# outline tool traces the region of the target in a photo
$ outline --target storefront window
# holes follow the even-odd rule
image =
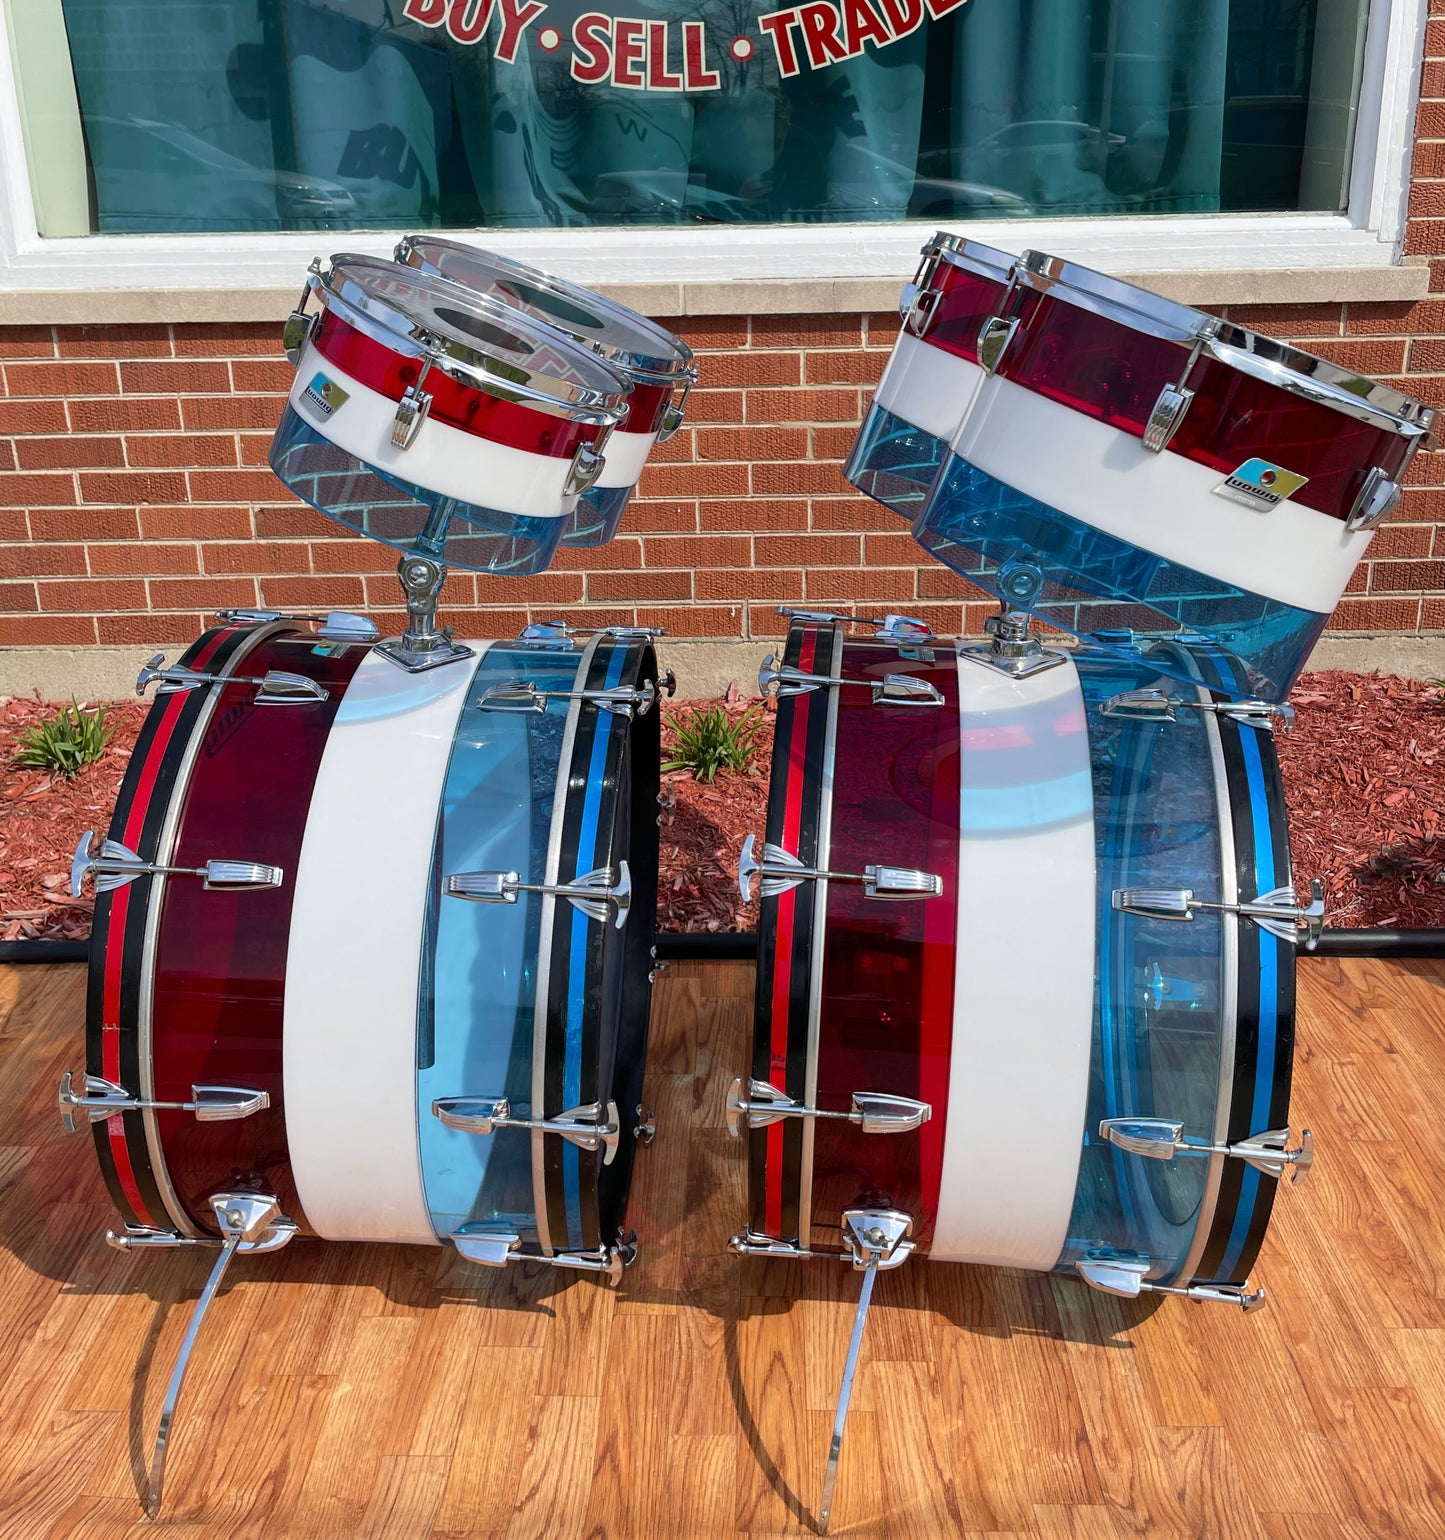
[[[1358,90],[1367,0],[745,0],[626,5],[630,15],[590,9],[580,0],[6,0],[41,234],[831,222],[1343,209]]]

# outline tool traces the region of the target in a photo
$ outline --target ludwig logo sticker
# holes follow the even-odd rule
[[[1305,485],[1309,479],[1259,458],[1253,458],[1246,461],[1229,477],[1213,489],[1214,493],[1260,511],[1268,511]]]
[[[327,418],[349,399],[349,394],[319,372],[306,388],[303,394],[305,399]]]

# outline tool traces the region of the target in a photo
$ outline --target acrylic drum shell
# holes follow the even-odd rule
[[[258,705],[256,684],[225,683],[157,696],[133,755],[110,832],[147,860],[195,867],[213,858],[253,860],[282,868],[281,887],[262,891],[207,890],[196,877],[143,876],[97,900],[88,1009],[87,1063],[147,1099],[189,1102],[194,1084],[220,1084],[267,1092],[271,1105],[240,1120],[204,1123],[176,1110],[127,1113],[95,1126],[96,1144],[113,1197],[127,1224],[196,1234],[216,1232],[209,1195],[239,1185],[275,1191],[289,1217],[305,1226],[290,1176],[280,1072],[283,991],[297,854],[312,782],[338,704],[365,647],[323,643],[285,624],[211,632],[185,654],[187,666],[245,674],[279,668],[308,677],[328,692],[327,699]],[[284,774],[286,794],[257,798],[255,786]]]

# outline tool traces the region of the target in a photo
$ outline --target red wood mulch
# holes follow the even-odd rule
[[[1291,845],[1298,885],[1317,875],[1325,882],[1329,923],[1336,926],[1445,927],[1445,688],[1419,681],[1335,671],[1305,676],[1293,699],[1299,717],[1293,734],[1277,736],[1289,807]],[[146,707],[138,702],[107,708],[116,731],[103,759],[70,782],[8,767],[20,732],[53,709],[15,698],[0,702],[0,939],[80,939],[89,934],[91,902],[70,900],[67,886],[69,859],[84,828],[103,829]],[[771,717],[752,775],[721,774],[713,787],[699,783],[686,771],[664,772],[660,878],[660,929],[724,931],[754,928],[757,909],[741,906],[735,880],[743,837],[765,829]],[[664,759],[670,757],[670,723],[692,703],[673,703],[664,708]],[[734,701],[725,707],[734,720],[748,708]]]

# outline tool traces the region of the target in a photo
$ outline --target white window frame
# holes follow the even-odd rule
[[[1031,244],[1117,272],[1266,272],[1307,268],[1382,268],[1400,263],[1428,0],[1370,0],[1348,211],[1343,215],[1190,215],[973,221],[955,227],[972,236],[1016,251]],[[333,248],[387,253],[395,236],[330,232],[181,235],[119,235],[48,239],[38,234],[7,32],[0,20],[0,294],[272,290],[294,286],[310,257]],[[677,283],[713,285],[757,281],[885,278],[911,273],[922,238],[937,221],[910,221],[890,224],[485,231],[488,246],[600,285]]]

